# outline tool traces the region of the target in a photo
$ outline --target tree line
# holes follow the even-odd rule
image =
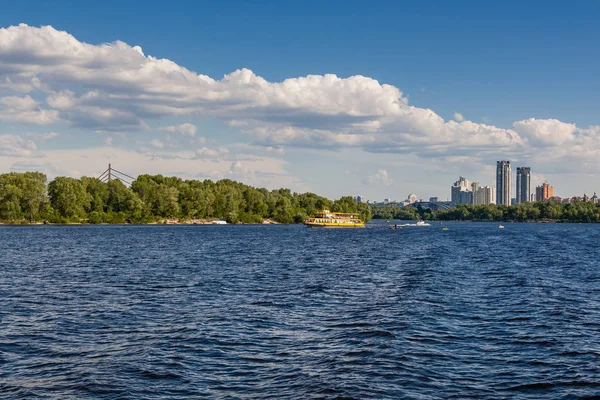
[[[287,189],[271,190],[253,187],[227,179],[216,181],[183,180],[177,177],[167,177],[160,175],[141,175],[128,187],[118,179],[104,182],[96,178],[84,177],[79,179],[68,177],[58,177],[48,183],[46,175],[39,172],[20,173],[13,172],[0,175],[0,221],[12,223],[29,222],[72,223],[150,223],[173,219],[183,220],[224,218],[230,223],[261,223],[266,218],[281,223],[300,223],[324,208],[332,211],[359,213],[364,222],[371,219],[371,208],[363,203],[357,203],[350,195],[333,201],[313,193],[294,193]]]
[[[511,206],[501,205],[475,205],[459,204],[454,209],[434,211],[429,208],[424,208],[420,206],[398,208],[390,206],[372,206],[373,218],[378,219],[426,220],[435,221],[483,221],[506,222],[545,221],[568,222],[582,222],[587,223],[600,222],[600,204],[580,201],[573,203],[560,203],[552,201],[541,201],[524,203]]]

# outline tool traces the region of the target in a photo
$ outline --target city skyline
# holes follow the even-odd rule
[[[387,197],[383,199],[383,203],[400,203],[411,204],[417,202],[435,203],[470,204],[477,205],[496,204],[515,205],[521,203],[555,199],[565,200],[576,198],[587,199],[592,198],[587,191],[562,198],[554,193],[554,188],[546,181],[536,186],[532,186],[532,167],[517,167],[514,183],[510,159],[496,162],[496,188],[481,184],[477,181],[471,181],[463,176],[459,176],[458,181],[454,182],[450,189],[450,195],[446,197],[419,195],[412,193],[403,201],[398,197]],[[375,203],[380,203],[376,200],[368,199],[363,196],[359,195],[354,197],[358,202],[365,201]],[[507,195],[501,194],[507,188]],[[596,190],[591,193],[596,197]],[[499,188],[501,193],[497,195]]]
[[[509,1],[501,7],[466,2],[456,6],[439,1],[411,5],[383,2],[376,8],[353,2],[342,2],[269,5],[234,2],[213,3],[177,2],[167,7],[105,2],[96,6],[60,1],[50,3],[31,0],[8,7],[0,16],[0,172],[38,170],[51,176],[98,176],[109,163],[133,176],[148,173],[195,179],[234,179],[254,186],[316,192],[332,199],[357,193],[374,200],[409,192],[447,199],[447,185],[461,175],[495,188],[490,178],[495,171],[489,160],[510,159],[514,166],[532,166],[531,188],[552,181],[557,196],[596,192],[600,162],[600,127],[596,72],[600,61],[593,50],[600,36],[595,19],[600,6],[592,3],[569,8],[558,2],[549,8]],[[464,21],[461,31],[451,21]],[[113,18],[117,6],[120,18]]]

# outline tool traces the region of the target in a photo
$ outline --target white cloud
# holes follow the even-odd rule
[[[0,134],[0,156],[23,157],[27,157],[32,156],[37,149],[37,147],[33,141],[24,139],[18,135],[4,134]]]
[[[392,184],[393,180],[388,176],[388,172],[383,169],[379,169],[376,174],[369,176],[365,179],[365,183],[368,184],[382,184],[388,186]]]
[[[165,147],[164,143],[159,140],[155,139],[154,139],[149,142],[150,145],[156,148],[163,148]]]
[[[219,153],[217,150],[216,150],[204,147],[202,148],[197,150],[196,152],[196,156],[201,158],[204,157],[214,157],[220,154]]]
[[[45,140],[50,140],[55,139],[61,136],[59,133],[54,132],[50,132],[41,135],[41,139],[47,141]]]
[[[279,146],[274,147],[272,146],[268,146],[264,148],[265,151],[276,154],[280,155],[284,155],[285,153],[283,147]]]
[[[275,154],[290,146],[337,150],[344,148],[356,148],[375,153],[415,154],[421,157],[456,160],[469,156],[473,163],[482,163],[498,157],[536,161],[550,170],[559,164],[570,163],[569,168],[592,171],[599,166],[600,143],[596,127],[585,128],[553,119],[528,119],[514,123],[511,130],[494,126],[487,119],[485,124],[468,121],[459,113],[454,113],[454,120],[447,121],[432,110],[412,106],[400,89],[364,76],[339,77],[331,74],[291,78],[278,82],[270,82],[247,69],[240,69],[217,79],[191,71],[168,60],[145,55],[141,48],[120,42],[96,45],[81,42],[71,35],[48,26],[39,28],[20,25],[0,30],[0,120],[13,123],[46,125],[63,124],[86,131],[109,132],[152,131],[146,121],[200,116],[219,119],[249,135],[256,144]],[[183,149],[206,142],[205,138],[196,138],[197,127],[185,122],[162,129],[170,136],[145,143],[155,148]],[[540,149],[547,150],[542,158]]]
[[[46,103],[72,126],[104,131],[127,130],[144,130],[144,119],[190,115],[200,115],[221,118],[238,127],[252,126],[245,131],[261,138],[266,147],[275,147],[284,144],[311,146],[361,146],[370,151],[425,152],[438,143],[471,146],[475,135],[477,147],[512,147],[517,141],[515,132],[473,123],[466,125],[446,122],[431,110],[411,106],[398,88],[364,76],[341,78],[331,74],[292,78],[279,82],[269,82],[247,69],[238,70],[218,80],[192,72],[168,60],[145,56],[141,48],[120,42],[98,45],[82,43],[69,34],[48,26],[39,28],[20,25],[0,30],[0,66],[5,66],[4,79],[13,79],[18,74],[42,79],[41,87],[48,91]],[[195,133],[195,127],[186,124],[169,128],[191,136]],[[75,95],[71,90],[75,87],[87,87],[90,91]],[[267,138],[258,128],[269,132]]]
[[[39,133],[35,132],[21,132],[21,135],[25,137],[30,137],[36,140],[43,141],[49,141],[65,136],[56,132]]]
[[[565,123],[555,119],[538,119],[530,118],[530,119],[514,122],[513,126],[522,136],[535,144],[545,146],[550,146],[554,145],[558,146],[563,145],[574,140],[577,129],[576,125]]]
[[[30,96],[28,95],[24,97],[10,96],[0,97],[0,121],[15,122],[24,124],[43,125],[50,125],[58,122],[58,112],[55,110],[49,110],[41,109],[39,103]]]
[[[194,125],[190,123],[185,123],[180,125],[174,126],[168,126],[160,129],[166,132],[173,133],[178,133],[185,136],[193,137],[195,136],[197,131],[197,127]]]

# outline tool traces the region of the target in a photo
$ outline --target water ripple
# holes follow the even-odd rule
[[[455,223],[446,233],[436,227],[397,231],[376,224],[361,230],[322,230],[291,226],[80,226],[0,227],[0,399],[90,399],[289,398],[293,399],[590,398],[600,395],[600,276],[598,270],[600,226],[575,224],[509,224],[500,232],[493,224]]]

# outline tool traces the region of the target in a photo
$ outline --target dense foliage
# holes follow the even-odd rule
[[[538,202],[517,204],[513,206],[497,205],[472,205],[460,204],[450,210],[433,211],[419,206],[398,208],[390,206],[376,206],[372,207],[373,218],[388,219],[419,220],[417,219],[448,221],[514,221],[518,222],[535,221],[580,222],[600,222],[600,204],[594,204],[589,202],[561,203],[550,201],[542,201]]]
[[[267,218],[282,223],[299,223],[319,210],[324,209],[341,212],[358,212],[366,222],[372,217],[369,205],[356,202],[352,197],[343,197],[333,202],[325,198],[312,193],[294,194],[288,189],[269,190],[256,188],[226,179],[215,182],[211,181],[183,180],[176,177],[141,175],[128,187],[118,180],[105,183],[95,178],[84,177],[80,179],[58,177],[48,184],[46,176],[38,172],[0,174],[0,221],[10,222],[33,221],[47,221],[53,223],[85,222],[90,223],[146,223],[171,219],[183,220],[224,218],[231,223],[260,223]]]

